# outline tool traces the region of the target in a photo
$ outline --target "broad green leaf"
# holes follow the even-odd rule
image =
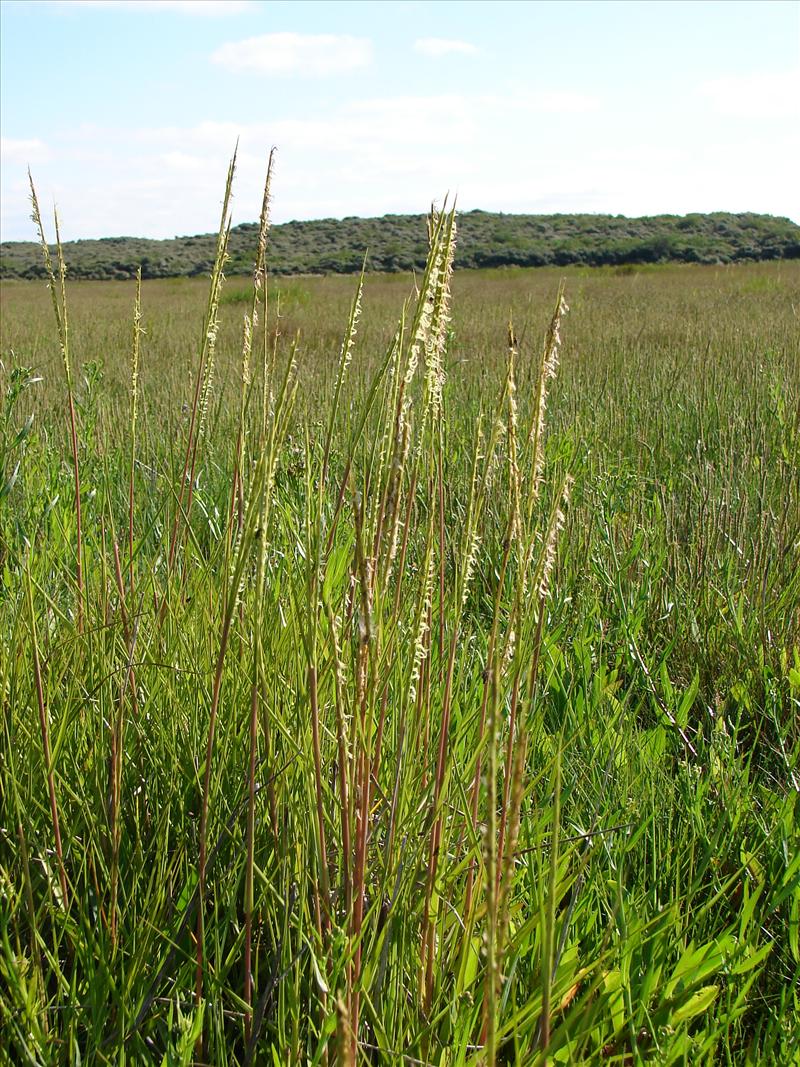
[[[680,1007],[671,1013],[671,1023],[676,1024],[685,1021],[703,1013],[713,1004],[719,992],[719,987],[715,985],[709,985],[702,988],[696,992]]]

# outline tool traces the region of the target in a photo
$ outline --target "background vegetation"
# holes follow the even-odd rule
[[[252,326],[252,286],[235,280],[210,299],[207,278],[145,282],[137,318],[135,284],[66,283],[69,377],[44,284],[3,283],[0,451],[0,1057],[14,1063],[516,1063],[794,1064],[799,1054],[800,472],[800,266],[770,265],[455,272],[449,317],[442,269],[416,303],[410,276],[367,276],[360,318],[354,312],[355,278],[278,279],[270,283],[265,335]],[[542,353],[562,273],[568,305],[557,379],[542,378]],[[535,444],[543,379],[549,388],[544,452]],[[73,459],[69,396],[78,426]]]
[[[585,264],[593,266],[677,262],[720,264],[743,261],[800,258],[800,227],[788,220],[755,214],[701,214],[631,218],[603,215],[504,215],[474,210],[460,216],[456,268]],[[367,270],[383,272],[423,270],[428,250],[424,215],[293,222],[273,227],[271,235],[271,271],[276,274],[358,273],[367,254]],[[208,275],[215,259],[215,234],[160,240],[122,237],[68,242],[63,246],[70,277],[78,279],[132,279],[141,265],[144,278]],[[34,242],[7,242],[0,245],[0,278],[44,278],[40,249]],[[250,274],[257,238],[257,223],[239,225],[230,232],[228,274]]]

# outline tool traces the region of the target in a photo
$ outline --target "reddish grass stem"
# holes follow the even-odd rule
[[[64,910],[68,910],[69,898],[63,852],[50,741],[48,717],[46,708],[39,650],[34,611],[31,577],[29,567],[26,571],[27,594],[31,632],[34,674],[44,763],[48,790],[55,850],[58,863],[58,874],[62,896]]]

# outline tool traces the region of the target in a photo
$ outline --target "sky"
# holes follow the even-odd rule
[[[378,2],[239,0],[4,0],[0,4],[0,235],[4,241],[34,239],[26,177],[30,166],[43,210],[57,203],[63,240],[111,236],[168,237],[216,230],[228,161],[239,140],[233,224],[257,219],[268,148],[278,146],[272,203],[273,221],[425,212],[432,201],[455,195],[460,209],[536,213],[680,214],[707,211],[762,212],[800,220],[800,3],[795,0],[649,0],[559,0],[552,2],[385,0]]]

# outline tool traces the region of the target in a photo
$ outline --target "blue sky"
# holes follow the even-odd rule
[[[31,239],[25,168],[30,164],[43,205],[57,201],[64,238],[124,235],[163,237],[215,229],[228,157],[241,138],[233,222],[256,218],[269,145],[279,148],[273,200],[274,220],[424,211],[432,199],[454,192],[461,208],[533,212],[679,213],[716,210],[765,212],[800,219],[800,2],[713,2],[425,2],[280,2],[253,0],[1,0],[2,238]]]

